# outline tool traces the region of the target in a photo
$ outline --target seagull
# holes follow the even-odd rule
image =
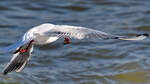
[[[142,40],[148,37],[148,34],[142,34],[130,37],[115,35],[114,35],[100,31],[92,29],[91,29],[84,27],[77,26],[65,25],[58,25],[47,23],[46,23],[38,26],[36,26],[27,31],[26,33],[19,38],[17,42],[7,47],[2,49],[4,53],[5,52],[13,52],[13,56],[9,63],[6,66],[3,71],[4,76],[5,75],[9,72],[13,71],[17,72],[21,72],[24,69],[28,62],[30,58],[31,54],[33,50],[33,46],[36,45],[42,45],[46,44],[51,43],[59,39],[60,38],[64,38],[65,40],[64,39],[65,44],[69,44],[70,42],[69,38],[70,39],[79,39],[77,40],[86,39],[84,38],[89,39],[111,39],[128,40]]]

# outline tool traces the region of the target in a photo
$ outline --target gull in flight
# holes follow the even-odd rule
[[[68,40],[72,38],[75,39],[84,39],[84,38],[88,39],[92,38],[97,39],[111,39],[128,40],[142,40],[148,37],[148,34],[141,34],[136,36],[130,37],[115,35],[110,34],[100,31],[83,27],[76,26],[62,25],[56,25],[48,23],[44,24],[42,24],[38,26],[34,27],[29,30],[22,36],[21,37],[17,42],[3,49],[4,52],[13,52],[13,56],[9,63],[7,65],[4,69],[3,74],[5,75],[9,72],[14,71],[19,72],[23,70],[30,58],[31,54],[31,53],[33,50],[33,45],[41,45],[51,43],[55,41],[60,38],[64,38],[65,43],[68,44],[70,43],[70,40]]]

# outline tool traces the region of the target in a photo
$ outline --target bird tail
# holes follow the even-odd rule
[[[148,37],[150,35],[146,34],[139,34],[139,35],[132,37],[117,37],[117,39],[124,40],[142,40]]]
[[[11,60],[7,65],[4,70],[3,73],[5,75],[9,72],[13,71],[20,72],[24,69],[26,65],[30,58],[31,53],[33,49],[33,45],[32,45],[28,48],[30,49],[26,51],[28,52],[22,53],[18,52],[15,54],[13,56]]]

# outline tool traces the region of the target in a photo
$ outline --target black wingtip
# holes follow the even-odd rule
[[[4,71],[3,74],[3,75],[7,75],[8,72]]]
[[[150,35],[146,33],[137,35],[138,36],[144,36],[148,37]]]
[[[146,33],[142,34],[147,37],[150,35]]]

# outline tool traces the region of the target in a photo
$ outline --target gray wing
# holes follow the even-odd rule
[[[19,72],[23,70],[30,58],[31,54],[31,53],[33,50],[33,46],[34,45],[30,46],[27,52],[23,53],[17,52],[19,53],[14,54],[11,60],[7,65],[4,70],[3,73],[5,75],[9,72],[14,71]],[[25,44],[23,47],[26,46]]]
[[[44,34],[45,36],[54,37],[52,36],[56,37],[54,36],[61,37],[68,37],[76,39],[86,39],[84,38],[93,39],[113,39],[128,40],[141,40],[145,39],[148,35],[149,34],[143,34],[131,37],[122,36],[116,35],[114,35],[100,31],[87,28],[83,27],[74,26],[62,25],[56,25],[54,28],[49,31],[45,32]]]

